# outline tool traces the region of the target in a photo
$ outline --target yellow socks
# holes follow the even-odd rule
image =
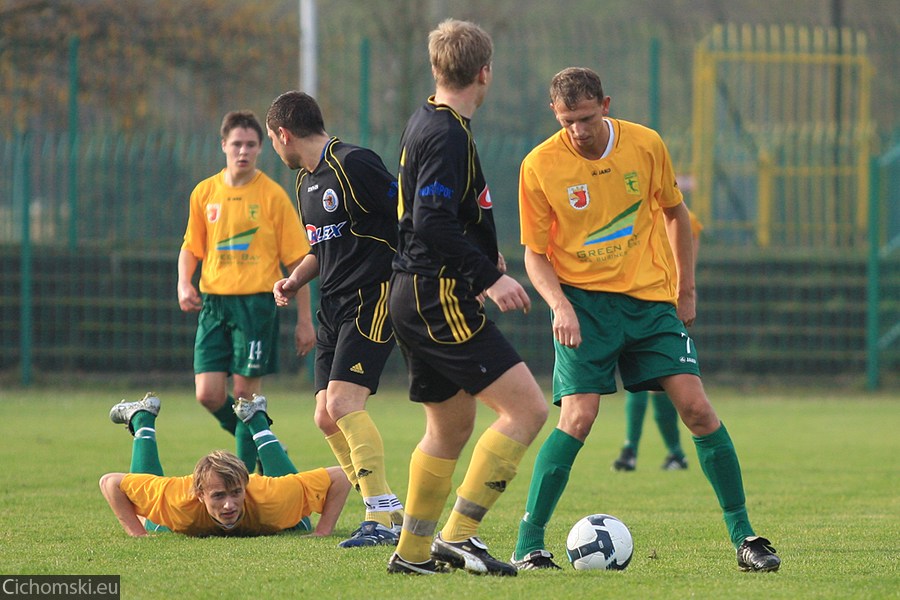
[[[457,490],[457,499],[449,518],[442,530],[442,536],[445,541],[454,542],[462,541],[478,534],[477,530],[484,516],[504,491],[517,472],[517,467],[528,447],[493,429],[487,429],[475,446],[470,464],[463,482]]]
[[[350,449],[342,430],[325,437],[326,442],[328,443],[340,466],[345,473],[352,486],[358,491],[359,487],[352,461]]]
[[[396,496],[391,491],[386,479],[384,461],[384,451],[382,438],[375,424],[366,410],[351,412],[336,421],[346,441],[357,484],[366,506],[365,521],[375,521],[387,527],[392,525],[392,513],[402,512],[402,506]]]
[[[451,490],[452,478],[457,460],[443,459],[427,455],[417,447],[413,453],[410,461],[408,494],[404,519],[403,534],[397,548],[397,553],[407,561],[418,563],[429,560],[431,555],[431,543],[446,500]]]

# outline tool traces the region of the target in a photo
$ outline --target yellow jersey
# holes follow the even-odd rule
[[[639,299],[675,303],[677,279],[674,257],[667,236],[662,210],[682,202],[668,151],[659,135],[647,127],[616,119],[606,119],[611,126],[611,149],[604,158],[593,160],[583,157],[572,145],[565,130],[561,130],[533,149],[523,160],[520,172],[519,195],[521,242],[533,251],[547,256],[562,284],[587,290],[626,294]]]
[[[309,252],[309,245],[297,212],[284,189],[261,171],[247,184],[235,188],[226,184],[223,171],[200,182],[191,193],[190,212],[182,248],[189,251],[202,262],[200,292],[222,295],[244,295],[271,292],[275,282],[283,277],[281,265],[294,263]]]
[[[321,513],[330,484],[330,477],[325,469],[320,469],[277,477],[268,477],[251,474],[247,485],[243,513],[236,525],[230,529],[225,529],[211,518],[205,507],[191,491],[193,476],[163,477],[150,474],[126,474],[119,487],[136,507],[136,513],[176,532],[191,536],[246,536],[269,535],[294,527],[302,518],[314,513]]]

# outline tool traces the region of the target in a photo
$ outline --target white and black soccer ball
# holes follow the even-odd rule
[[[576,522],[568,534],[566,546],[568,559],[576,570],[623,570],[628,566],[633,554],[633,539],[627,526],[616,517],[606,514],[594,514],[585,517]]]

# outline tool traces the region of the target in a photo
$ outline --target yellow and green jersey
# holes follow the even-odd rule
[[[202,262],[200,292],[222,295],[242,295],[271,292],[275,282],[283,277],[281,265],[293,263],[309,252],[309,246],[297,212],[284,189],[260,171],[250,182],[240,187],[226,185],[223,171],[200,182],[191,194],[189,218],[182,248],[189,251]]]
[[[174,532],[192,536],[219,536],[226,535],[245,536],[268,535],[294,527],[302,518],[314,513],[321,513],[330,484],[330,478],[326,470],[320,469],[277,477],[268,477],[251,474],[246,490],[243,515],[232,529],[225,529],[211,518],[204,505],[191,492],[193,476],[171,477],[135,473],[124,475],[120,488],[136,507],[136,513],[170,529]]]
[[[682,202],[667,148],[656,132],[640,125],[615,119],[607,119],[612,126],[612,148],[603,159],[593,160],[585,158],[574,149],[565,130],[561,130],[533,149],[522,162],[520,173],[519,198],[522,243],[535,252],[547,255],[561,283],[582,289],[625,294],[643,300],[675,303],[677,279],[674,257],[667,236],[662,210]]]

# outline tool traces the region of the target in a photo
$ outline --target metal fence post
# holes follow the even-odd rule
[[[32,298],[32,258],[30,210],[31,204],[30,175],[30,146],[28,133],[20,132],[16,135],[14,176],[14,196],[18,196],[18,203],[21,209],[20,300],[20,378],[23,386],[31,385],[32,380],[32,340],[33,329]]]
[[[78,156],[77,144],[78,138],[78,59],[79,37],[74,35],[70,40],[69,49],[69,73],[70,77],[69,88],[69,160],[68,177],[69,187],[68,191],[69,217],[68,243],[71,250],[75,249],[77,245],[78,205],[78,170],[77,166]]]
[[[880,245],[878,236],[880,175],[878,158],[870,159],[869,178],[870,182],[869,192],[868,239],[869,248],[867,266],[867,329],[866,333],[867,390],[877,390],[880,384],[879,346],[880,262]]]

